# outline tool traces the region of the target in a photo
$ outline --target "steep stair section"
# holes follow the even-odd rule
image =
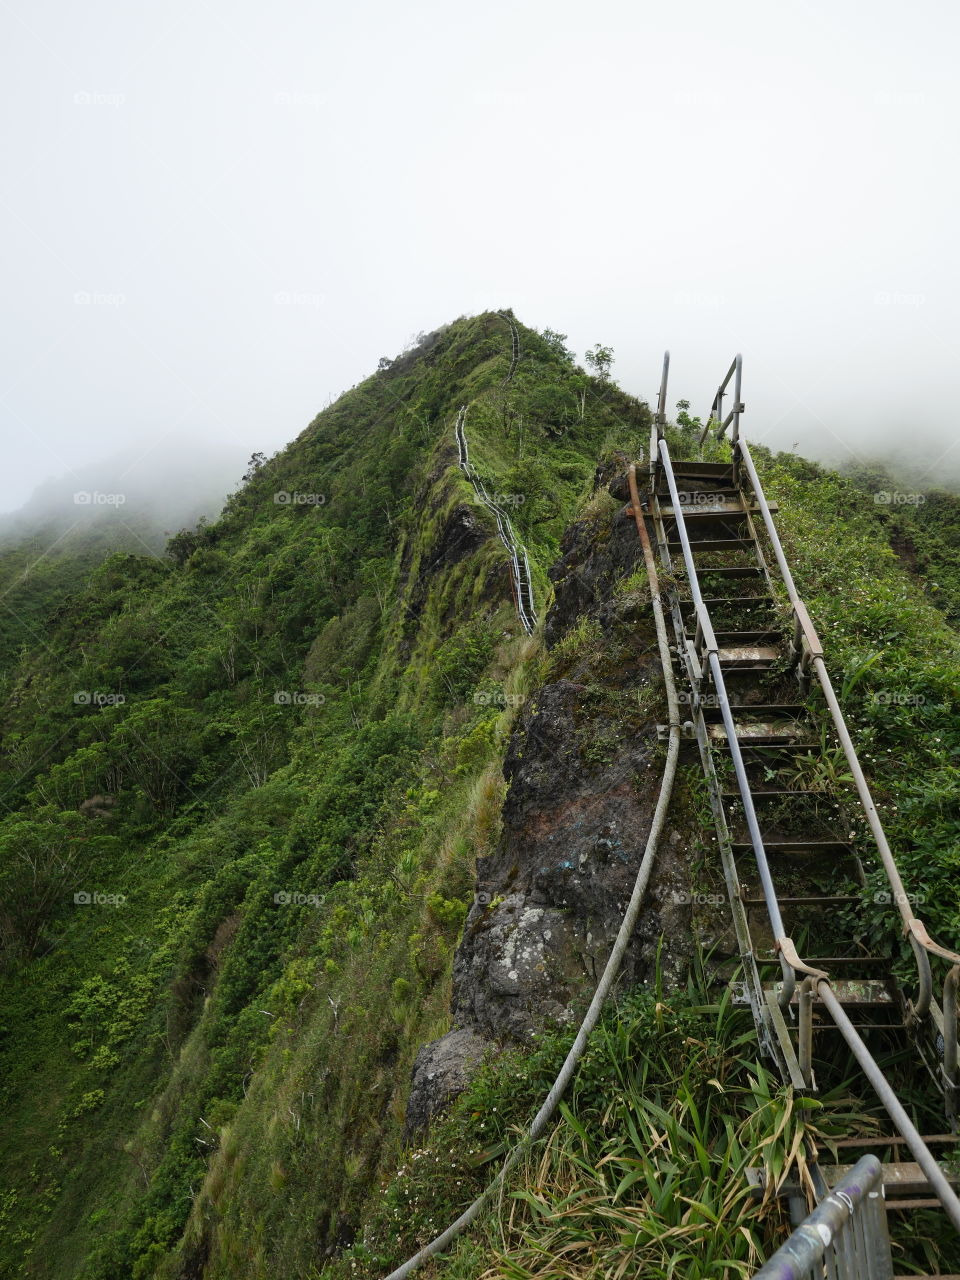
[[[799,597],[747,444],[740,435],[739,356],[716,396],[707,429],[721,436],[732,422],[730,461],[673,461],[663,431],[666,370],[651,440],[650,487],[639,513],[653,525],[675,634],[674,664],[707,783],[726,898],[742,975],[734,984],[734,999],[753,1012],[760,1045],[788,1084],[809,1095],[822,1087],[816,1075],[839,1059],[855,1062],[889,1113],[888,1131],[873,1146],[851,1136],[850,1157],[871,1151],[883,1160],[880,1176],[896,1240],[911,1240],[913,1213],[936,1207],[960,1231],[957,1179],[929,1148],[955,1143],[955,1135],[920,1135],[887,1079],[906,1058],[928,1065],[949,1128],[957,1128],[956,1003],[960,955],[933,942],[912,911],[824,664],[823,648]],[[839,740],[861,812],[852,824],[831,785],[828,753]],[[868,888],[880,873],[886,877],[890,907],[887,937],[878,936]],[[823,1196],[852,1173],[853,1166],[839,1161],[819,1166],[814,1151],[809,1158]],[[902,985],[901,937],[909,941],[916,964],[916,984]],[[933,993],[931,959],[950,965],[941,1005]],[[721,413],[725,386],[735,374],[735,407],[725,419]],[[798,1187],[785,1188],[798,1218],[806,1211]],[[893,1275],[860,1268],[837,1276]],[[827,707],[815,711],[817,684]],[[871,831],[872,843],[849,828]]]
[[[455,427],[459,466],[473,486],[478,499],[494,516],[500,538],[507,552],[510,566],[513,596],[519,619],[526,634],[532,634],[538,626],[529,561],[525,547],[517,539],[509,516],[499,503],[489,495],[480,476],[470,462],[465,428],[466,408],[464,404],[458,412]]]

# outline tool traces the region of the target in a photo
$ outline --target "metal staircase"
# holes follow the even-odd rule
[[[730,437],[728,460],[674,462],[663,430],[670,355],[666,355],[651,442],[648,492],[639,506],[655,532],[675,635],[675,663],[689,702],[688,735],[696,740],[710,798],[722,875],[741,971],[734,997],[752,1010],[760,1045],[786,1082],[807,1094],[818,1091],[815,1063],[850,1053],[890,1116],[888,1136],[846,1142],[850,1157],[869,1153],[885,1160],[878,1172],[888,1208],[908,1236],[910,1214],[935,1205],[960,1232],[960,1205],[952,1178],[929,1150],[934,1145],[943,1154],[957,1141],[957,989],[960,955],[934,942],[914,912],[885,836],[825,665],[823,647],[798,593],[752,458],[740,431],[742,360],[737,356],[714,399],[701,439]],[[902,1106],[883,1069],[885,1061],[908,1050],[925,1062],[938,1088],[949,1133],[922,1137]],[[846,1262],[769,1275],[889,1277],[892,1273],[854,1254]],[[857,823],[841,819],[840,797],[825,782],[839,759],[854,785]],[[876,946],[876,901],[867,930],[868,885],[882,881],[888,904],[889,935]],[[851,1174],[850,1164],[819,1168],[812,1153],[820,1197]],[[912,951],[913,981],[906,985],[899,979],[902,938]],[[934,994],[934,964],[946,969],[940,1002]],[[806,1208],[796,1187],[792,1209],[797,1222]],[[722,404],[733,379],[732,407],[725,418]],[[870,830],[869,842],[852,833],[851,826]]]
[[[488,493],[481,477],[470,461],[465,426],[467,408],[464,404],[459,410],[455,425],[455,437],[457,445],[459,466],[473,486],[478,501],[493,514],[499,536],[508,554],[513,598],[520,623],[527,635],[533,634],[537,625],[537,617],[529,559],[525,548],[517,538],[509,516],[497,500]]]

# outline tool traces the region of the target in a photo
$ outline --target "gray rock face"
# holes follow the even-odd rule
[[[618,595],[613,586],[643,562],[634,520],[621,512],[572,525],[564,539],[562,560],[552,569],[556,599],[546,621],[547,644],[552,649],[585,612],[599,627],[601,636],[568,657],[524,707],[509,742],[503,770],[510,785],[504,803],[502,833],[495,852],[477,865],[477,892],[454,960],[452,1014],[456,1030],[421,1050],[415,1071],[407,1128],[415,1129],[462,1089],[482,1051],[524,1042],[549,1023],[578,1022],[605,965],[636,879],[659,789],[663,758],[657,748],[656,721],[664,716],[660,664],[650,608],[641,595]],[[661,935],[670,939],[660,958],[665,983],[680,975],[690,951],[690,836],[668,826],[639,922],[626,954],[619,981],[621,989],[652,976]],[[608,470],[622,478],[619,463]]]
[[[454,966],[454,1020],[496,1040],[523,1041],[547,1019],[571,1020],[577,995],[594,984],[604,966],[636,876],[651,816],[651,802],[643,782],[651,772],[652,743],[649,736],[608,743],[612,758],[601,764],[583,757],[609,725],[594,725],[595,710],[583,706],[585,686],[564,680],[540,690],[511,741],[504,767],[510,786],[504,806],[504,829],[499,849],[478,866],[478,897],[469,915]],[[628,975],[636,970],[636,956],[625,964]]]
[[[554,584],[554,602],[547,616],[544,635],[548,648],[552,648],[580,615],[586,613],[596,617],[602,623],[615,622],[624,601],[616,602],[610,598],[616,582],[643,564],[642,552],[634,519],[623,507],[609,520],[599,525],[593,520],[579,521],[568,527],[561,544],[562,557],[548,572]],[[648,626],[652,625],[650,614],[645,614]]]
[[[426,1127],[433,1115],[460,1093],[466,1086],[474,1070],[491,1048],[491,1044],[468,1029],[455,1029],[439,1039],[421,1047],[414,1064],[412,1076],[412,1085],[406,1113],[406,1130],[408,1136]]]

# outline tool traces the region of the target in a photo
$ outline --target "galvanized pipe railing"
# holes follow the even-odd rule
[[[943,1072],[947,1115],[952,1126],[957,1123],[957,1101],[960,1082],[957,1078],[958,1058],[958,987],[960,987],[960,966],[953,966],[947,974],[944,985],[943,1020],[943,1029],[944,1051],[942,1068]]]
[[[500,538],[508,554],[510,562],[512,589],[519,618],[524,631],[530,635],[536,630],[537,620],[529,562],[525,547],[518,542],[510,518],[495,499],[488,494],[481,478],[470,462],[465,427],[466,404],[459,409],[455,425],[455,433],[458,449],[459,465],[472,485],[479,500],[494,516]]]
[[[880,1068],[849,1019],[828,980],[824,978],[816,982],[818,996],[856,1058],[865,1075],[877,1094],[888,1114],[916,1160],[954,1227],[960,1232],[960,1201],[937,1162],[900,1102]]]
[[[658,437],[662,438],[664,426],[666,422],[666,397],[670,357],[669,349],[664,354],[660,386],[657,403],[657,408],[654,421],[659,429]]]
[[[724,379],[718,388],[700,436],[700,444],[702,445],[712,425],[716,422],[717,438],[722,438],[728,426],[732,423],[731,444],[735,446],[739,438],[739,418],[745,407],[741,401],[742,357],[738,352]],[[732,376],[734,380],[734,407],[724,420],[722,414],[723,399]]]
[[[651,425],[649,460],[649,469],[652,486],[654,482],[658,461],[658,442],[663,439],[666,422],[666,403],[670,356],[669,350],[664,352],[660,386],[657,401],[657,409]]]
[[[734,446],[735,462],[742,462],[748,476],[794,613],[796,642],[806,663],[812,666],[822,690],[889,883],[917,964],[919,988],[912,1010],[917,1019],[924,1016],[930,1008],[933,986],[929,955],[938,955],[953,966],[960,965],[960,954],[943,947],[930,938],[925,926],[913,911],[844,719],[824,662],[822,646],[797,590],[757,474],[749,447],[739,435],[739,414],[744,409],[739,397],[743,358],[738,354],[717,391],[709,418],[700,438],[702,443],[711,426],[716,422],[718,438],[731,420],[735,423],[731,439]],[[720,418],[723,395],[730,378],[735,375],[735,408],[723,422]]]
[[[881,1185],[882,1167],[875,1155],[865,1155],[838,1183],[772,1257],[754,1275],[753,1280],[821,1280],[825,1275],[834,1280],[893,1280],[894,1272]]]
[[[800,1063],[804,1078],[809,1080],[812,1063],[812,1009],[814,992],[819,997],[920,1166],[954,1226],[960,1231],[960,1201],[844,1010],[831,985],[829,975],[805,963],[785,933],[727,697],[711,622],[703,601],[667,443],[660,438],[657,451],[664,468],[698,621],[697,636],[705,649],[717,693],[769,915],[786,980],[779,996],[782,1007],[792,998],[797,973],[807,975],[800,990]],[[960,983],[960,956],[931,941],[922,923],[913,913],[825,667],[822,646],[798,594],[748,447],[739,437],[739,380],[738,376],[734,462],[745,465],[794,612],[796,652],[816,670],[898,906],[917,959],[921,990],[913,1011],[918,1017],[927,1011],[932,995],[929,953],[950,960],[952,966],[944,984],[944,1071],[948,1099],[955,1100],[957,1083],[957,1002]],[[764,1270],[757,1274],[767,1280],[821,1276],[815,1265],[824,1252],[810,1258],[810,1270]],[[851,1280],[886,1278],[891,1272],[849,1272]],[[717,394],[714,405],[722,403],[722,393],[732,373],[739,373],[741,360],[738,356]]]

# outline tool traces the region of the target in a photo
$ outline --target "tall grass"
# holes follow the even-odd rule
[[[423,1280],[612,1280],[628,1276],[723,1280],[750,1275],[790,1231],[782,1190],[788,1181],[812,1192],[807,1165],[812,1145],[852,1131],[875,1132],[876,1121],[851,1102],[845,1083],[816,1099],[796,1095],[756,1061],[756,1038],[749,1014],[732,1006],[727,989],[719,997],[699,956],[687,990],[664,993],[659,982],[632,990],[603,1015],[557,1122],[514,1173],[498,1200],[454,1253],[426,1265]],[[436,1121],[426,1144],[411,1152],[356,1245],[323,1271],[325,1279],[382,1277],[457,1215],[488,1181],[502,1156],[520,1136],[567,1049],[567,1035],[549,1035],[531,1052],[507,1055],[486,1065],[447,1115]],[[758,1193],[750,1169],[763,1170],[763,1191]]]
[[[590,1080],[596,1063],[585,1063],[585,1076],[543,1148],[529,1159],[503,1213],[493,1265],[483,1272],[483,1280],[611,1280],[640,1275],[651,1280],[727,1280],[751,1274],[789,1230],[780,1191],[788,1179],[812,1192],[807,1163],[812,1141],[843,1131],[850,1121],[869,1123],[846,1107],[843,1090],[816,1100],[795,1095],[754,1059],[755,1038],[725,994],[717,1006],[698,1006],[694,987],[683,1001],[649,998],[629,1017],[605,1023],[595,1055],[606,1063],[606,1091]],[[758,1196],[747,1170],[764,1169],[764,1191]]]

